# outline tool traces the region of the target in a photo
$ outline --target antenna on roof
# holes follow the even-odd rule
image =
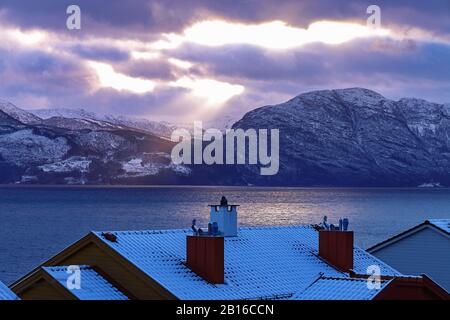
[[[349,230],[348,229],[349,223],[349,219],[347,218],[343,218],[343,222],[342,223],[344,232],[345,231]]]
[[[191,228],[193,231],[195,235],[201,235],[203,234],[203,230],[202,229],[197,227],[196,224],[196,219],[193,219],[192,222]]]
[[[329,230],[330,229],[330,225],[329,227],[327,220],[327,217],[326,214],[323,218],[322,224],[321,225],[325,230]]]
[[[348,231],[349,221],[349,219],[345,217],[341,217],[339,220],[338,225],[330,224],[329,225],[327,216],[323,216],[323,221],[318,225],[319,229],[328,230],[347,231]]]

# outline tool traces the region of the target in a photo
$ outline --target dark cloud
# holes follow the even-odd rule
[[[82,96],[78,103],[82,103],[84,107],[90,110],[102,113],[108,113],[133,116],[146,116],[155,119],[174,116],[174,106],[172,106],[172,101],[184,91],[176,88],[161,88],[157,91],[139,95],[136,95],[126,91],[118,91],[106,88],[98,91],[91,95]]]
[[[115,36],[128,34],[134,37],[140,36],[144,37],[154,33],[179,31],[188,24],[201,19],[212,18],[225,18],[231,20],[247,22],[258,22],[279,19],[292,24],[305,27],[314,20],[329,19],[349,19],[363,22],[367,19],[366,8],[374,2],[367,0],[321,0],[309,1],[287,0],[252,0],[230,1],[204,0],[135,0],[121,1],[99,0],[78,0],[76,3],[82,8],[83,28],[79,34],[91,35],[96,33],[114,30]],[[383,22],[389,25],[401,25],[421,27],[436,32],[450,32],[448,21],[450,13],[450,2],[446,0],[423,1],[399,0],[395,1],[387,0],[381,0],[375,3],[381,7]],[[66,8],[75,2],[66,0],[20,0],[1,0],[0,6],[6,13],[9,20],[24,27],[40,27],[65,32]]]
[[[121,64],[117,66],[117,71],[124,73],[133,77],[147,78],[150,79],[166,80],[166,81],[175,79],[175,74],[176,68],[167,61],[167,58],[164,59],[160,58],[150,59],[152,60],[139,59],[126,62],[128,63]]]
[[[236,78],[274,80],[291,80],[306,76],[312,76],[323,67],[323,61],[317,59],[317,53],[304,51],[301,55],[297,52],[268,50],[252,46],[240,45],[227,46],[218,50],[214,48],[205,48],[201,46],[189,44],[177,50],[176,55],[181,59],[195,62],[205,66],[199,69],[198,73],[203,75],[212,74],[215,76],[222,76]]]
[[[34,50],[30,51],[22,52],[16,55],[14,59],[15,64],[14,69],[19,72],[23,73],[28,76],[32,76],[36,75],[40,76],[46,73],[52,73],[64,66],[64,62],[59,60],[55,57],[39,51]]]
[[[98,60],[114,61],[121,61],[129,59],[129,53],[123,50],[111,47],[93,46],[77,45],[70,49],[70,53],[71,52],[75,54],[82,58]]]
[[[181,48],[176,53],[177,57],[204,65],[203,74],[209,73],[216,77],[227,77],[237,79],[277,81],[283,80],[325,84],[346,77],[369,77],[373,74],[389,76],[399,76],[450,82],[450,46],[436,44],[398,43],[387,40],[364,40],[336,46],[318,44],[288,51],[267,50],[250,46],[227,46],[219,50],[193,45],[188,45]]]
[[[230,1],[204,0],[135,0],[121,1],[99,0],[79,0],[75,2],[82,10],[82,31],[70,31],[66,29],[66,8],[74,2],[67,0],[0,0],[0,14],[3,23],[23,29],[34,28],[52,30],[59,39],[56,48],[65,52],[48,52],[41,48],[31,49],[3,50],[0,42],[0,98],[23,101],[27,107],[34,103],[46,103],[50,106],[81,107],[98,112],[146,116],[150,118],[187,116],[199,108],[197,100],[188,98],[189,91],[167,85],[156,86],[154,93],[138,94],[105,88],[94,92],[96,75],[82,63],[87,59],[108,62],[118,72],[131,76],[169,82],[185,75],[214,79],[245,86],[245,93],[228,101],[225,107],[228,112],[241,113],[255,107],[280,102],[305,91],[357,86],[374,89],[389,97],[416,96],[440,102],[450,102],[450,46],[443,44],[426,44],[417,40],[368,40],[354,41],[338,46],[315,44],[291,50],[268,50],[252,46],[238,45],[211,48],[187,43],[177,49],[162,52],[161,57],[151,60],[137,60],[130,58],[130,48],[113,43],[95,42],[99,36],[113,39],[154,41],[160,38],[162,33],[180,32],[188,25],[200,20],[220,18],[243,23],[256,23],[279,19],[298,27],[307,27],[311,22],[324,19],[357,21],[364,23],[367,17],[366,8],[373,3],[368,0],[321,0],[309,1],[287,0],[252,0]],[[450,37],[450,0],[420,1],[399,0],[395,1],[380,0],[383,26],[406,30],[417,27],[437,36]],[[192,62],[194,66],[187,71],[176,67],[167,61],[170,56]]]
[[[64,97],[68,94],[78,94],[89,89],[91,81],[93,81],[91,73],[75,60],[60,57],[54,54],[51,54],[37,50],[27,50],[13,54],[10,52],[0,52],[0,60],[4,62],[4,67],[3,75],[0,79],[0,93],[9,96],[28,94],[47,96],[60,96]]]

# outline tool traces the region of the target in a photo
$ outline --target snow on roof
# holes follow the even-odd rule
[[[11,291],[6,285],[1,282],[0,283],[0,300],[17,300],[19,299],[14,292]]]
[[[378,243],[367,249],[368,252],[373,253],[391,244],[415,233],[423,229],[423,228],[432,227],[436,228],[450,235],[450,219],[429,219],[413,227],[391,237]]]
[[[303,291],[294,296],[293,299],[302,300],[371,300],[382,290],[389,284],[391,280],[387,281],[381,281],[379,289],[367,287],[367,279],[347,278],[339,278],[320,276],[316,281]]]
[[[185,266],[186,254],[186,236],[193,233],[189,230],[135,231],[112,232],[117,236],[117,242],[108,241],[98,232],[93,233],[129,261],[180,299],[254,299],[287,298],[304,289],[317,279],[321,273],[331,277],[348,277],[348,275],[337,270],[318,257],[318,233],[311,225],[271,227],[254,227],[240,228],[238,237],[225,237],[225,284],[211,285]],[[383,275],[399,275],[399,273],[363,250],[355,247],[354,252],[354,272],[366,274],[368,265],[379,265]]]
[[[68,278],[72,273],[68,273],[68,266],[56,266],[54,267],[43,267],[43,270],[56,280],[80,300],[129,300],[126,296],[99,274],[90,266],[78,266],[80,269],[80,289],[71,289],[67,288],[67,282]]]
[[[433,225],[443,230],[448,233],[450,233],[450,219],[429,219],[428,222]]]

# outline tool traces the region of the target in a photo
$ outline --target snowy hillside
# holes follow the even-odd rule
[[[52,118],[58,119],[78,119],[79,126],[86,126],[87,123],[82,124],[81,121],[89,121],[92,125],[93,120],[99,121],[102,123],[96,123],[103,126],[110,124],[142,130],[158,135],[162,137],[170,138],[171,135],[176,126],[165,122],[154,121],[142,118],[136,118],[123,116],[103,115],[87,111],[83,109],[77,109],[59,108],[57,109],[41,109],[33,110],[34,115],[46,120],[48,124]],[[71,124],[66,120],[66,126],[77,126],[74,122]]]
[[[0,101],[0,111],[5,112],[3,113],[7,114],[16,120],[25,124],[34,124],[39,123],[41,122],[41,118],[31,113],[18,108],[12,104],[8,102],[2,101]]]
[[[280,170],[277,175],[270,177],[255,175],[253,166],[239,166],[238,170],[247,183],[261,185],[306,185],[329,186],[409,186],[414,187],[432,181],[446,186],[450,186],[450,115],[448,106],[412,98],[407,98],[396,101],[390,100],[373,91],[360,88],[339,90],[328,90],[305,93],[281,104],[259,108],[248,113],[233,126],[237,128],[275,128],[280,130]]]
[[[283,186],[396,186],[409,187],[450,186],[450,105],[438,104],[419,99],[407,98],[396,101],[388,99],[373,91],[360,88],[339,90],[327,90],[304,93],[284,103],[259,108],[249,112],[234,124],[232,128],[252,129],[280,129],[280,168],[278,174],[271,176],[260,176],[259,168],[252,165],[226,166],[188,165],[176,166],[171,163],[170,154],[174,144],[167,139],[173,129],[171,125],[154,121],[115,116],[99,116],[81,109],[68,111],[63,109],[39,111],[32,115],[7,103],[3,103],[0,112],[0,183],[83,184],[203,184]],[[223,116],[221,125],[229,126],[230,118]],[[207,122],[203,128],[220,125]]]
[[[57,108],[52,108],[54,109],[40,109],[32,110],[31,112],[35,115],[43,119],[48,119],[53,117],[76,118],[82,119],[83,118],[90,118],[95,119],[99,116],[94,113],[81,109]]]
[[[179,183],[191,176],[191,170],[183,166],[175,166],[170,163],[170,153],[173,143],[150,132],[87,117],[94,115],[84,112],[40,112],[42,119],[8,103],[2,103],[0,111],[0,183],[78,184],[93,184],[164,183],[168,181]],[[67,119],[63,114],[77,117]]]

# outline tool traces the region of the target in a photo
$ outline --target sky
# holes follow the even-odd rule
[[[122,1],[100,0],[0,0],[0,100],[9,101],[23,109],[60,108],[81,108],[102,114],[113,114],[176,122],[211,119],[230,116],[236,118],[257,107],[284,102],[299,94],[313,90],[362,87],[374,90],[389,98],[415,97],[441,103],[450,103],[450,0],[411,1],[318,0],[310,1],[288,0],[195,1],[191,0],[132,0]],[[68,30],[66,23],[68,18],[67,6],[77,4],[81,11],[81,29]],[[368,23],[367,7],[374,4],[380,8],[381,20],[379,27]]]

